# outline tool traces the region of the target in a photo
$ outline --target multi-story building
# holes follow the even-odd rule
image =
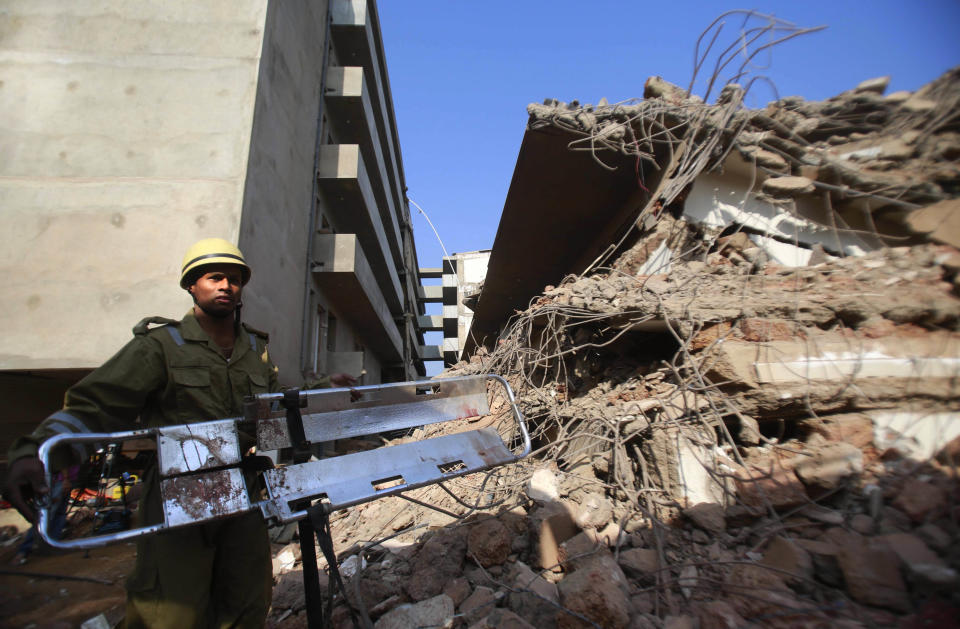
[[[421,293],[421,301],[441,304],[441,315],[421,315],[420,328],[425,331],[442,332],[442,341],[440,346],[428,346],[430,360],[443,360],[443,365],[449,367],[460,360],[470,333],[474,309],[485,279],[490,249],[453,254],[442,259],[442,268],[420,268],[420,274],[422,279],[441,279],[441,284],[424,286]]]
[[[271,335],[271,352],[285,384],[296,385],[311,372],[349,371],[366,384],[417,378],[425,373],[423,359],[439,359],[439,350],[423,348],[421,290],[397,130],[374,0],[179,0],[108,5],[51,0],[13,0],[0,9],[6,25],[0,45],[0,217],[0,267],[6,306],[0,310],[0,387],[4,400],[0,449],[61,404],[64,388],[104,361],[130,337],[130,327],[147,315],[180,318],[191,302],[176,283],[182,254],[194,240],[217,235],[239,244],[254,272],[244,295],[244,319]]]

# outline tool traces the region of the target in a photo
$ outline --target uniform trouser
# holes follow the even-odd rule
[[[127,602],[125,626],[129,629],[145,627],[158,628],[190,628],[263,627],[271,603],[272,583],[271,551],[265,522],[258,511],[220,521],[174,529],[139,540],[136,567],[127,584]]]

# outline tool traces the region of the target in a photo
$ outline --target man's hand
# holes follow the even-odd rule
[[[338,373],[336,374],[331,374],[329,378],[331,385],[335,387],[351,387],[357,385],[357,379],[346,373]],[[351,401],[355,402],[361,398],[362,394],[355,390],[351,390]]]
[[[21,515],[33,524],[37,523],[37,510],[32,504],[32,500],[48,493],[49,489],[45,482],[43,465],[39,458],[29,456],[18,459],[10,465],[4,489],[4,494],[6,498],[17,510]]]
[[[331,374],[329,377],[330,383],[336,387],[349,387],[357,385],[357,379],[346,373],[338,373],[336,374]]]

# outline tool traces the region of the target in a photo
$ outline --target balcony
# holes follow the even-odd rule
[[[443,303],[444,295],[442,286],[419,286],[418,288],[417,297],[420,302],[427,303]]]
[[[357,144],[360,148],[362,159],[367,166],[372,188],[386,233],[394,263],[399,266],[403,266],[400,231],[397,218],[398,213],[387,170],[388,159],[383,150],[383,145],[378,135],[377,123],[364,79],[364,70],[360,67],[330,67],[325,86],[325,95],[328,118],[340,144]]]
[[[338,313],[349,320],[366,345],[376,352],[383,362],[403,361],[403,344],[401,336],[387,303],[356,235],[352,234],[317,234],[314,247],[315,261],[312,271],[315,283],[322,290]]]
[[[443,317],[440,315],[422,315],[418,317],[418,326],[421,331],[443,331],[444,327]]]
[[[383,60],[382,42],[378,36],[379,26],[374,5],[364,0],[331,0],[331,35],[339,62],[345,66],[357,66],[363,68],[364,81],[367,87],[368,98],[375,123],[376,132],[374,144],[380,144],[385,150],[385,166],[388,177],[384,181],[384,187],[390,190],[395,199],[402,200],[406,197],[402,185],[402,161],[395,120],[390,105],[392,101],[386,67]]]
[[[404,311],[401,287],[383,223],[380,219],[374,194],[359,147],[355,144],[321,145],[318,173],[319,184],[323,190],[331,196],[330,202],[339,220],[339,225],[343,231],[356,235],[368,260],[391,312],[399,314]]]
[[[423,345],[418,347],[418,352],[421,360],[426,361],[440,361],[445,360],[441,345]]]

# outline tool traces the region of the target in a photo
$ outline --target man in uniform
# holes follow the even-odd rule
[[[17,439],[9,453],[10,467],[6,485],[8,500],[33,522],[37,515],[26,496],[47,493],[36,449],[43,440],[61,433],[122,431],[137,427],[156,427],[242,416],[244,397],[279,390],[277,371],[267,353],[267,335],[240,322],[241,293],[252,272],[239,249],[225,240],[213,238],[199,241],[189,249],[182,264],[180,285],[191,294],[194,306],[180,322],[155,316],[142,320],[134,329],[134,337],[117,354],[66,392],[64,408],[47,418],[30,436]],[[139,539],[136,566],[127,583],[126,627],[263,627],[271,600],[272,582],[271,554],[266,525],[259,511],[218,521],[174,529]],[[142,524],[163,521],[155,465],[146,475],[139,513]],[[350,386],[356,381],[347,374],[334,374],[328,379],[334,386]]]

